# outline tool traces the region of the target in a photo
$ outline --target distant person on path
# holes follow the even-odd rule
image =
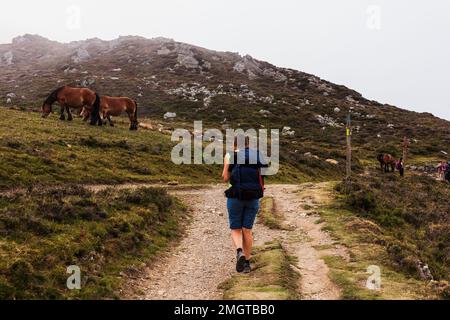
[[[438,167],[438,171],[439,179],[444,181],[445,179],[445,175],[447,170],[448,164],[444,161],[442,161],[440,165]]]
[[[396,167],[399,172],[401,177],[405,176],[404,175],[404,165],[403,158],[399,158],[401,159],[397,162]]]
[[[261,156],[258,150],[249,149],[250,142],[248,137],[239,139],[236,137],[234,143],[234,151],[232,155],[228,153],[225,157],[223,173],[223,178],[225,182],[230,183],[230,187],[225,193],[227,200],[227,206],[230,226],[233,243],[237,251],[236,271],[240,273],[251,273],[251,268],[250,261],[253,244],[253,234],[252,230],[260,207],[259,199],[263,198],[264,192],[264,186],[263,179],[261,175],[261,168],[265,167],[261,161]],[[242,141],[245,140],[245,148],[240,150],[238,145],[238,141]]]
[[[449,182],[450,184],[450,162],[448,162],[446,166],[446,169],[444,177],[445,181]]]

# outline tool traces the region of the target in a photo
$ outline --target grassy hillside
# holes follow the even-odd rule
[[[0,299],[95,299],[116,298],[121,281],[121,274],[135,266],[140,267],[168,245],[169,241],[181,235],[181,223],[186,217],[185,209],[162,189],[142,189],[134,191],[121,191],[107,190],[94,194],[81,187],[65,186],[44,191],[24,192],[8,196],[0,196]],[[70,275],[66,273],[66,268],[73,265],[79,266],[81,273],[81,290],[67,290],[66,281]]]
[[[3,109],[2,116],[0,120],[0,188],[22,187],[63,183],[71,182],[83,184],[90,183],[119,183],[127,181],[144,182],[166,182],[174,180],[181,182],[215,182],[220,174],[218,168],[202,166],[177,166],[170,161],[171,146],[170,137],[157,132],[149,131],[130,132],[125,126],[117,128],[105,127],[101,128],[88,126],[79,119],[75,119],[72,123],[59,121],[56,117],[46,120],[40,119],[40,114]]]
[[[450,185],[425,176],[411,175],[402,179],[394,175],[383,175],[372,172],[370,176],[357,177],[336,186],[341,198],[337,207],[330,214],[326,215],[331,228],[341,240],[352,248],[354,255],[359,256],[363,255],[369,262],[372,258],[372,264],[380,264],[393,271],[386,275],[388,279],[397,272],[404,277],[403,283],[413,282],[417,280],[428,281],[432,279],[438,281],[434,285],[443,298],[450,298],[450,287],[448,283],[450,271],[450,204],[448,200],[450,196]],[[426,297],[427,293],[416,293],[417,297]],[[428,291],[434,287],[429,286]]]
[[[3,115],[0,120],[0,188],[6,189],[11,187],[45,185],[71,182],[83,184],[102,183],[119,183],[128,181],[157,183],[175,180],[181,182],[208,182],[217,181],[219,174],[218,168],[202,166],[177,166],[170,161],[171,146],[170,137],[157,132],[144,130],[137,132],[130,132],[125,126],[116,128],[105,127],[101,128],[89,126],[77,119],[72,122],[60,122],[56,117],[46,120],[41,119],[38,113],[21,112],[12,110],[4,110]]]
[[[127,182],[164,183],[175,181],[182,183],[202,183],[221,182],[221,165],[176,165],[170,160],[172,148],[175,144],[171,140],[170,134],[162,133],[157,130],[140,130],[136,132],[130,132],[126,123],[119,120],[118,127],[92,127],[78,119],[71,122],[61,122],[55,114],[47,119],[42,119],[38,113],[21,111],[3,108],[0,120],[0,189],[69,183],[88,184],[110,184]],[[280,181],[294,183],[307,180],[323,179],[329,176],[339,176],[336,166],[316,159],[301,156],[293,157],[289,156],[289,146],[281,145],[281,169],[279,174],[267,181]],[[171,123],[163,123],[170,130],[178,127],[191,129],[184,123]]]

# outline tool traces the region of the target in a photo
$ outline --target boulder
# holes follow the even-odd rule
[[[327,115],[324,116],[320,115],[316,115],[316,119],[318,120],[320,124],[325,125],[336,128],[341,128],[342,126],[342,124],[336,123],[338,122],[331,117]]]
[[[71,58],[74,63],[79,63],[88,60],[90,57],[90,55],[88,51],[84,48],[79,48]]]
[[[358,103],[358,101],[357,101],[350,95],[346,97],[346,100],[351,103]]]
[[[211,69],[212,66],[210,62],[208,61],[202,61],[202,65],[201,65],[203,69],[207,70]]]
[[[280,71],[269,68],[265,68],[263,72],[263,76],[273,79],[276,82],[283,82],[287,80],[287,77],[282,73]]]
[[[312,158],[316,160],[320,160],[320,156],[319,158],[318,156],[311,153],[312,152],[308,152],[303,155],[308,158]]]
[[[419,276],[422,280],[426,280],[431,281],[429,280],[434,280],[428,265],[420,261],[418,261],[416,266],[417,266]]]
[[[287,127],[287,126],[283,128],[282,131],[282,135],[285,136],[291,136],[291,137],[295,135],[295,131],[291,130],[291,127]]]
[[[163,47],[157,51],[157,54],[160,55],[167,55],[171,53],[171,50],[167,49],[169,48]]]
[[[192,56],[190,55],[183,54],[179,54],[177,59],[178,65],[178,66],[182,66],[189,69],[194,69],[199,67],[199,61]]]
[[[326,162],[333,165],[337,165],[340,163],[336,160],[332,159],[327,159]]]
[[[164,114],[164,119],[166,120],[170,119],[174,119],[178,116],[177,115],[176,113],[168,112]]]
[[[147,130],[154,130],[154,127],[149,123],[139,122],[139,127]]]
[[[5,65],[12,65],[13,63],[14,56],[12,52],[13,51],[8,51],[3,54],[3,58],[2,60],[0,56],[0,63],[3,63],[3,61]]]
[[[95,82],[95,79],[85,79],[81,81],[80,85],[83,87],[88,87],[94,84],[95,84],[96,80]]]
[[[244,73],[246,72],[250,80],[254,80],[260,77],[262,73],[263,72],[258,62],[249,55],[245,55],[242,59],[235,63],[234,67],[233,68],[234,71],[240,73]]]

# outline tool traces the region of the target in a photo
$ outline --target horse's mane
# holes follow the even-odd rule
[[[63,86],[53,91],[47,98],[44,103],[45,104],[52,105],[58,98],[57,99],[58,93],[66,86]]]

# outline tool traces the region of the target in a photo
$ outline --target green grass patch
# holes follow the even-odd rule
[[[254,270],[249,274],[239,274],[234,276],[219,287],[224,290],[224,300],[295,300],[300,298],[298,291],[298,281],[299,275],[291,267],[291,259],[284,250],[279,242],[275,241],[264,245],[255,249],[255,254],[252,260]]]
[[[0,196],[0,299],[112,299],[119,298],[117,292],[121,284],[121,272],[126,272],[129,268],[139,267],[152,259],[173,240],[178,238],[182,232],[182,221],[188,217],[183,207],[175,198],[168,195],[164,189],[143,188],[134,191],[128,190],[119,191],[110,189],[95,194],[83,188],[75,186],[67,186],[40,191],[18,193],[12,196]],[[68,290],[66,284],[68,278],[67,267],[72,265],[80,266],[82,279],[81,290]]]

